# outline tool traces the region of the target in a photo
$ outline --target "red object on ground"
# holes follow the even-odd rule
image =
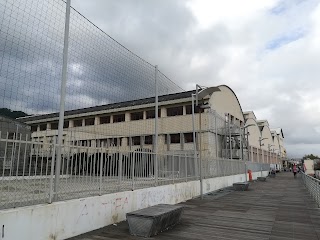
[[[249,177],[249,181],[252,181],[252,171],[250,170],[248,170]]]

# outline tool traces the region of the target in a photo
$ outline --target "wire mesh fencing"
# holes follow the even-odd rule
[[[65,89],[61,89],[64,48],[66,15],[66,2],[62,0],[28,1],[2,0],[0,4],[0,130],[0,171],[1,177],[0,208],[8,208],[102,194],[199,179],[199,161],[203,161],[205,168],[204,177],[224,176],[243,173],[243,168],[247,153],[246,139],[241,123],[230,124],[230,120],[211,111],[192,106],[191,96],[195,91],[185,92],[156,67],[126,48],[87,19],[71,6],[68,44],[67,79]],[[59,128],[59,112],[64,104],[63,129]],[[65,98],[60,102],[63,90],[67,91]],[[61,132],[61,145],[56,142]]]
[[[154,135],[154,124],[150,116],[155,107],[155,95],[164,95],[183,91],[184,90],[159,71],[151,64],[122,45],[83,16],[75,9],[71,7],[70,12],[70,24],[69,28],[66,96],[64,101],[65,111],[63,140],[69,142],[73,140],[82,141],[84,145],[89,144],[87,140],[101,139],[110,141],[113,145],[120,144],[118,138],[140,136],[136,133],[145,132],[146,136]],[[5,0],[0,2],[0,77],[1,87],[0,92],[1,106],[0,113],[12,117],[23,117],[37,114],[47,114],[44,122],[39,119],[29,118],[32,132],[42,131],[33,135],[35,140],[46,142],[46,137],[58,136],[58,120],[59,116],[62,73],[65,23],[66,19],[66,2],[61,0],[29,1],[19,1]],[[115,103],[123,103],[122,106],[127,107],[135,105],[129,101],[148,98],[149,116],[134,108],[131,114],[126,114],[124,109],[116,114],[110,114],[117,105],[109,105]],[[134,126],[128,126],[125,121],[145,119],[150,117],[150,121],[146,121],[142,124],[137,121]],[[89,115],[90,109],[95,110],[100,107],[106,109],[97,116]],[[109,122],[118,124],[117,128],[106,127]]]

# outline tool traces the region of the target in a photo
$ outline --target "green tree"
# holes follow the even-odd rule
[[[11,109],[5,108],[0,108],[0,115],[3,116],[15,119],[20,117],[24,117],[28,115],[27,114],[21,111],[12,111]]]
[[[302,158],[303,160],[308,159],[308,158],[312,160],[317,159],[319,159],[319,156],[311,154],[307,154],[309,155],[306,155]]]

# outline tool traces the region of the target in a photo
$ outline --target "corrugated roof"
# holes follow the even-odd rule
[[[103,105],[86,108],[79,109],[67,111],[65,111],[65,116],[69,116],[70,115],[86,113],[99,111],[106,110],[121,108],[141,105],[153,103],[155,102],[155,97],[149,97],[151,98],[147,98],[134,100],[122,102],[114,103]],[[163,95],[158,97],[158,102],[168,101],[178,99],[188,98],[197,91],[193,90],[192,90],[190,91],[182,92],[173,94]],[[54,113],[41,115],[27,116],[28,117],[19,118],[19,121],[25,122],[45,119],[50,118],[58,117],[59,116],[59,112]]]

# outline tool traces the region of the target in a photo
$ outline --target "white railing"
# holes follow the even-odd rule
[[[302,173],[302,179],[304,184],[308,190],[310,194],[314,199],[317,203],[319,208],[320,206],[320,180],[319,180],[304,173]]]
[[[0,167],[0,209],[16,207],[69,199],[105,194],[109,193],[150,187],[175,183],[186,181],[199,180],[200,176],[197,171],[199,164],[199,159],[195,160],[193,155],[180,153],[178,154],[158,154],[157,159],[153,152],[130,151],[126,152],[114,149],[68,145],[62,145],[61,170],[58,176],[60,180],[56,182],[55,167],[57,144],[45,143],[23,140],[0,139],[1,152]],[[203,159],[203,178],[208,178],[240,174],[244,174],[246,170],[244,161],[223,159],[213,159]],[[156,158],[159,163],[156,170],[155,163]]]

